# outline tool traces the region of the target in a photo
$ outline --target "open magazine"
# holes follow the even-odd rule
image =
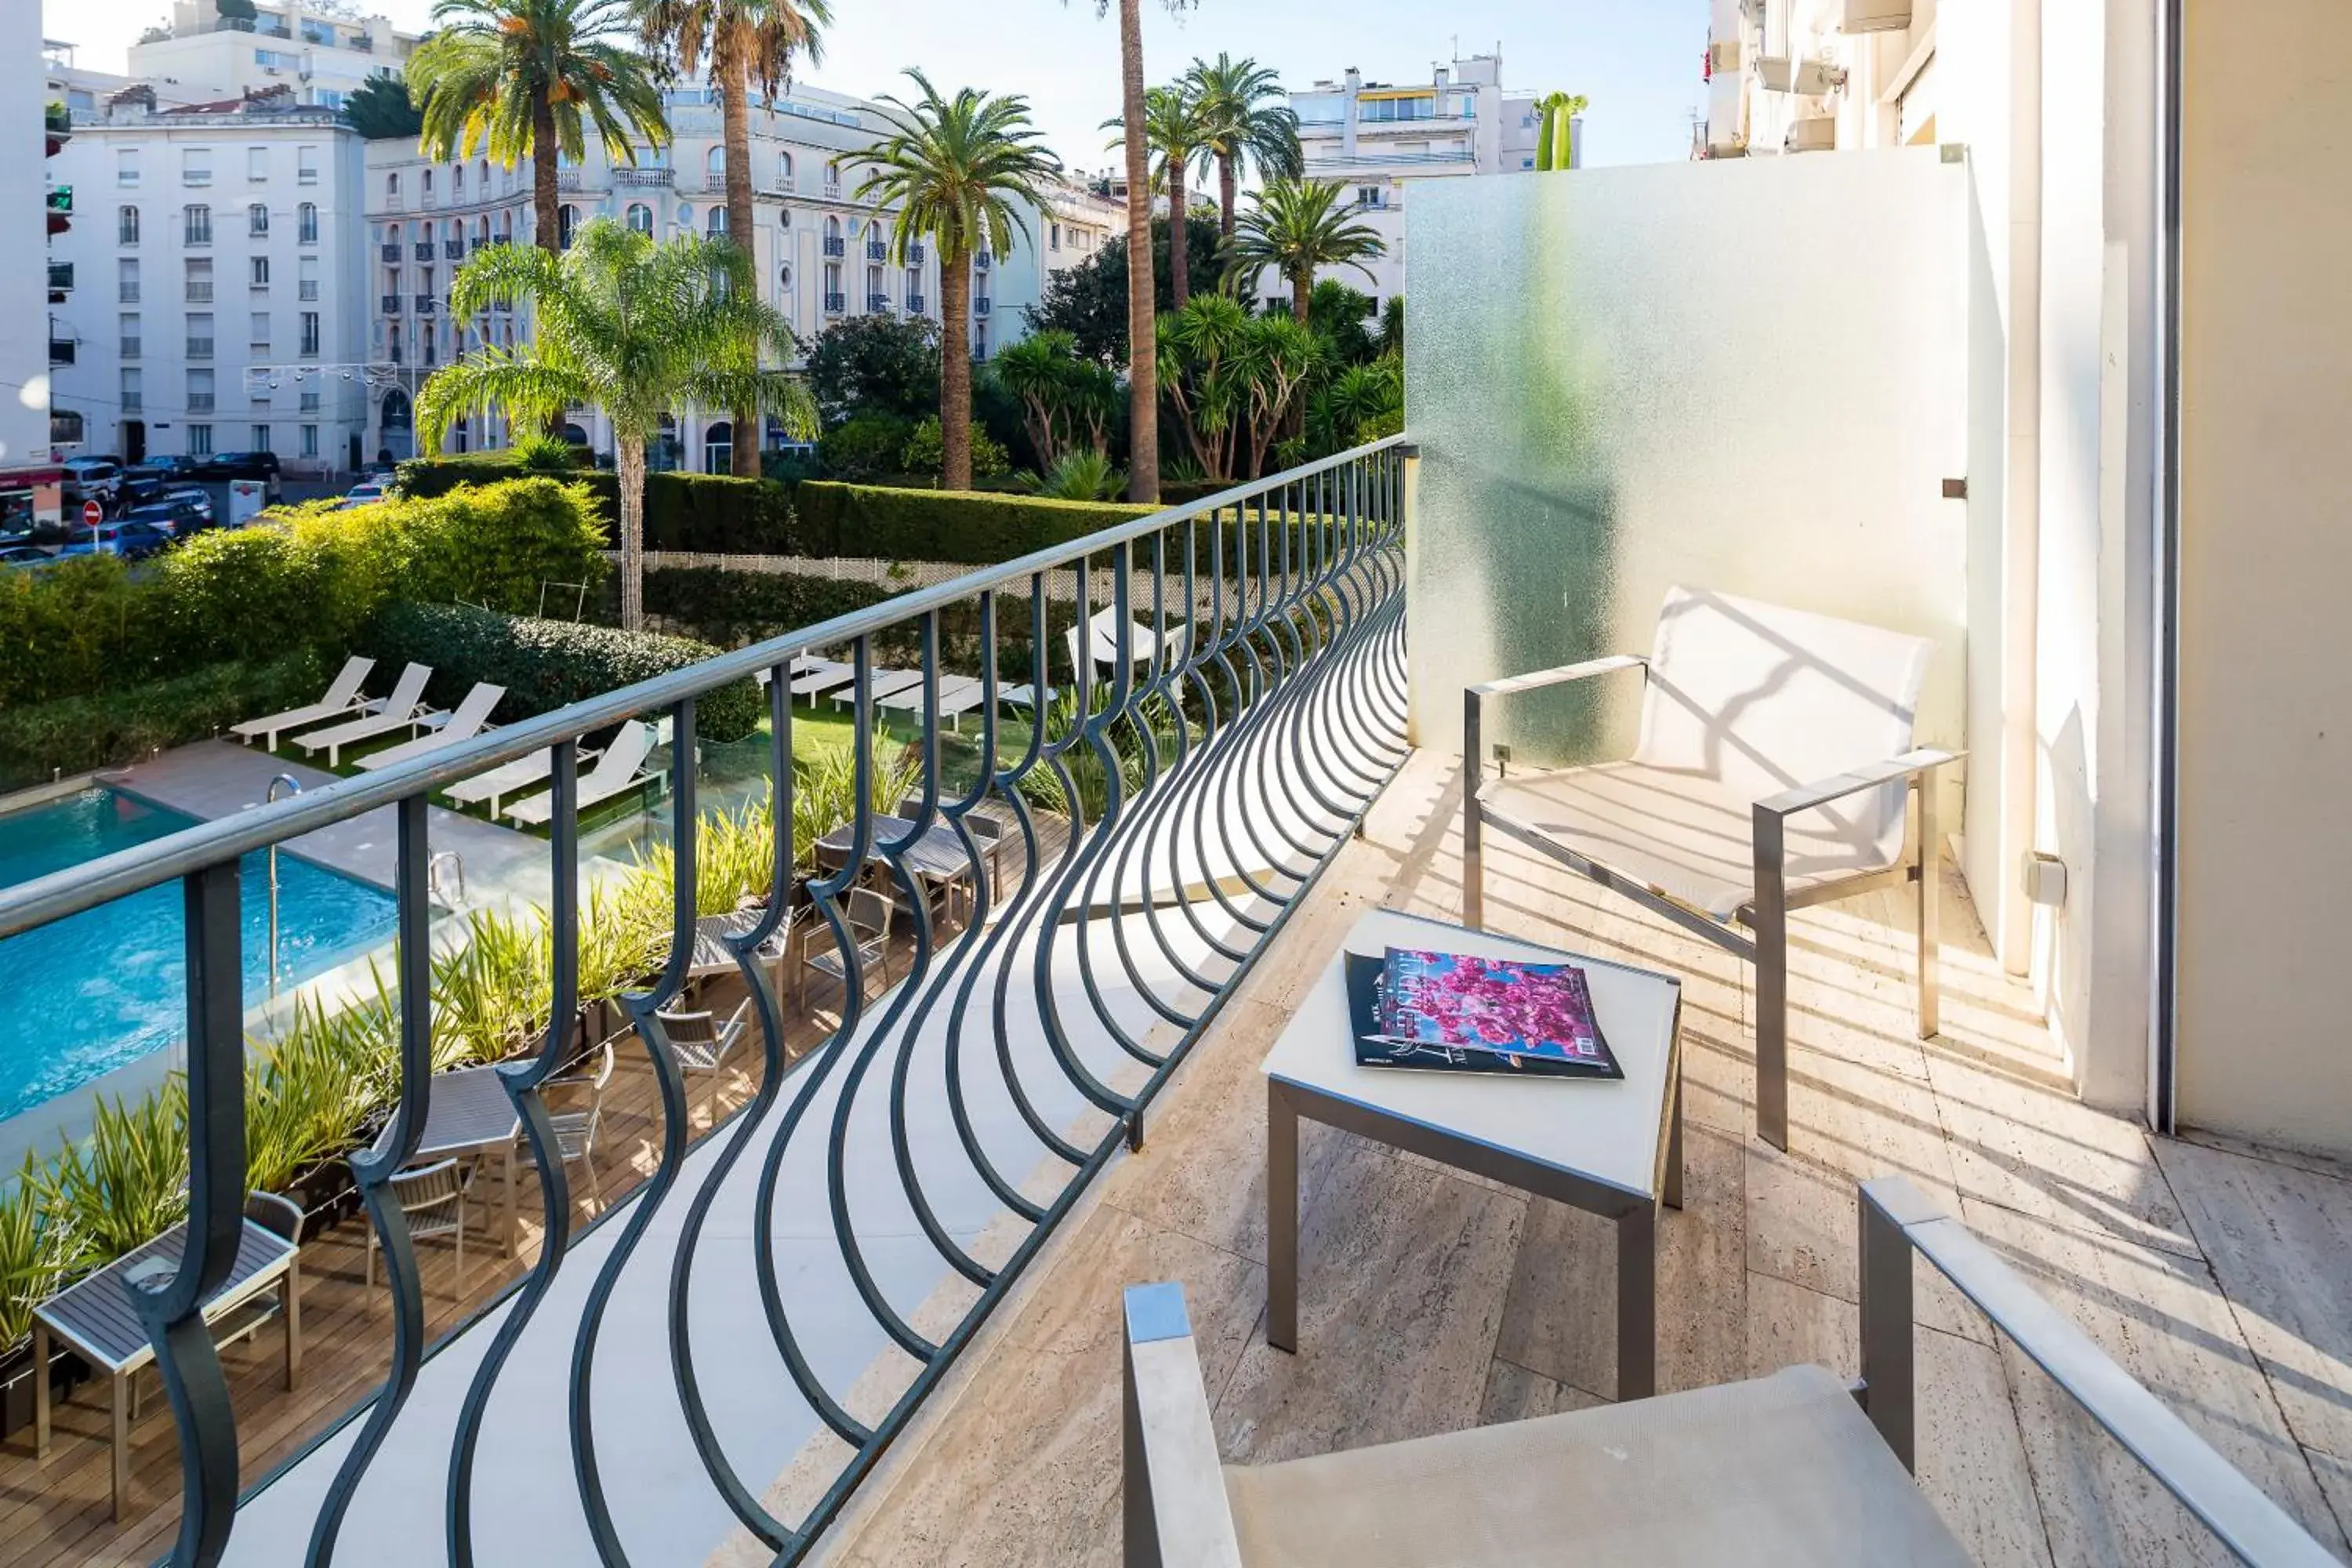
[[[1540,964],[1408,950],[1390,950],[1383,957],[1347,954],[1345,967],[1359,1065],[1549,1077],[1622,1079],[1623,1075],[1600,1031],[1582,971],[1570,964]]]

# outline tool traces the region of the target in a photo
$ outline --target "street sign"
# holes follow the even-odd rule
[[[86,500],[81,510],[81,519],[85,525],[94,530],[100,526],[103,520],[103,510],[100,502],[94,500]]]

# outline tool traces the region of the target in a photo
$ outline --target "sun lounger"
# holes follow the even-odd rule
[[[999,702],[1019,708],[1032,709],[1036,706],[1035,688],[1030,683],[1024,683],[1003,689],[1000,694]],[[1045,700],[1049,704],[1058,693],[1058,689],[1049,686],[1045,692]]]
[[[307,753],[314,754],[322,750],[327,751],[330,767],[339,764],[341,747],[404,730],[413,731],[438,723],[440,716],[431,714],[423,702],[425,689],[432,675],[431,668],[412,662],[405,668],[392,695],[372,714],[295,739]]]
[[[584,810],[638,787],[654,776],[643,765],[655,742],[653,729],[640,721],[625,722],[618,735],[597,761],[595,767],[579,780],[575,810]],[[536,826],[548,825],[553,811],[552,791],[522,798],[506,807],[504,815],[511,821]]]
[[[813,698],[850,683],[855,678],[855,667],[849,664],[817,660],[805,668],[795,666],[795,678],[789,688],[793,698]]]
[[[372,658],[352,655],[317,702],[234,725],[232,732],[247,742],[260,737],[266,749],[274,750],[282,732],[332,720],[361,715],[375,705],[361,696],[361,686],[374,666]]]
[[[488,716],[506,694],[503,687],[478,682],[434,732],[359,759],[357,766],[372,770],[405,761],[468,740],[488,727]]]
[[[1181,622],[1156,633],[1142,622],[1129,621],[1127,632],[1131,665],[1139,670],[1149,668],[1157,654],[1171,662],[1182,659],[1187,648],[1189,628]],[[1087,643],[1095,664],[1105,668],[1115,667],[1118,653],[1118,618],[1115,610],[1106,609],[1089,618]],[[1066,631],[1066,641],[1074,670],[1078,660],[1079,631],[1075,626]]]
[[[867,689],[877,701],[884,698],[919,685],[923,678],[919,671],[891,670],[877,670],[869,679]],[[854,682],[845,689],[833,694],[833,700],[836,706],[846,709],[855,706],[857,691]]]
[[[961,716],[981,707],[984,688],[979,679],[960,676],[943,676],[940,681],[937,710],[940,716],[950,718],[952,728],[960,732]],[[879,700],[878,706],[887,710],[920,713],[925,708],[923,686],[919,682]]]
[[[501,798],[546,781],[551,775],[552,749],[541,749],[501,766],[451,785],[443,792],[453,802],[468,805],[487,803],[492,817],[499,816]],[[595,753],[583,749],[580,759],[584,763]]]

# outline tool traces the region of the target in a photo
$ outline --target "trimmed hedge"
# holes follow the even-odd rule
[[[737,647],[866,608],[893,596],[895,591],[873,584],[803,574],[728,571],[716,568],[655,568],[645,574],[645,603],[648,613],[692,629],[698,637],[724,647]]]
[[[802,553],[891,560],[992,565],[1153,512],[1154,508],[1111,503],[1071,502],[985,493],[908,489],[812,481],[802,484],[795,494]]]
[[[793,492],[788,487],[763,479],[673,473],[653,473],[646,477],[645,535],[646,550],[713,553],[795,553]],[[617,549],[617,531],[609,535]]]
[[[588,497],[581,488],[541,478],[469,489],[436,499],[393,500],[343,511],[319,505],[276,511],[244,530],[206,531],[134,570],[111,556],[76,558],[37,572],[0,573],[0,709],[132,689],[222,662],[265,663],[312,647],[339,662],[391,597],[467,601],[518,610],[535,607],[542,581],[600,583],[606,571]]]
[[[55,770],[73,774],[129,763],[152,750],[198,741],[238,721],[313,701],[330,676],[325,658],[306,649],[268,664],[223,663],[183,676],[100,696],[82,696],[0,710],[0,791],[20,788],[48,780]]]
[[[709,659],[721,651],[707,643],[597,626],[510,616],[464,605],[404,603],[394,604],[379,616],[368,649],[381,664],[394,668],[414,660],[435,668],[431,697],[446,705],[460,700],[476,682],[487,681],[507,689],[494,717],[504,723],[532,717]],[[764,709],[757,684],[745,680],[707,694],[697,702],[697,728],[702,738],[717,744],[741,739],[756,731]]]

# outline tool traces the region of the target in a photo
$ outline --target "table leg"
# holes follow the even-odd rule
[[[1642,1205],[1618,1219],[1619,1279],[1618,1287],[1618,1400],[1622,1402],[1649,1397],[1655,1392],[1655,1251],[1656,1215],[1654,1205]]]
[[[36,1458],[46,1458],[50,1445],[51,1432],[51,1392],[49,1368],[51,1355],[49,1332],[45,1322],[36,1318],[33,1330],[35,1388]]]
[[[1663,1197],[1665,1206],[1680,1211],[1683,1207],[1684,1122],[1682,1085],[1678,1072],[1675,1081],[1669,1088],[1672,1102],[1666,1169],[1664,1182]]]
[[[503,1148],[504,1176],[503,1249],[505,1257],[511,1258],[516,1255],[517,1240],[517,1152],[515,1142],[510,1140]]]
[[[1270,1080],[1267,1086],[1268,1145],[1266,1191],[1267,1213],[1268,1286],[1267,1341],[1272,1347],[1295,1353],[1297,1342],[1298,1247],[1297,1143],[1298,1118],[1278,1086]]]
[[[289,1264],[282,1282],[283,1300],[282,1311],[285,1343],[286,1385],[289,1392],[299,1388],[301,1359],[299,1324],[299,1267],[298,1255]]]
[[[111,1421],[112,1452],[111,1457],[113,1520],[119,1523],[125,1518],[129,1483],[128,1458],[129,1448],[129,1415],[128,1411],[129,1378],[119,1375],[111,1379],[112,1417]]]

